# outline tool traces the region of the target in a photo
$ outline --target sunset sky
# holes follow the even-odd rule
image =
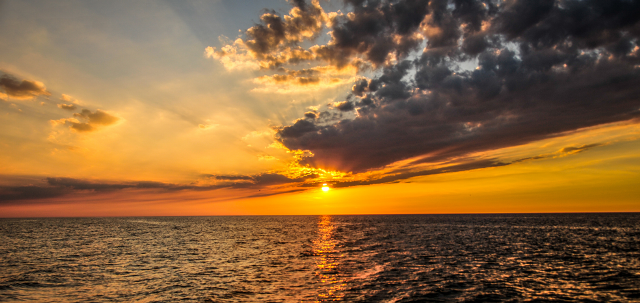
[[[588,1],[507,0],[403,1],[60,1],[0,0],[0,217],[315,214],[488,213],[535,212],[599,212],[640,211],[640,1]]]

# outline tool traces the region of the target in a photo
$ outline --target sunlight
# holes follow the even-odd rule
[[[326,183],[324,184],[323,185],[322,189],[325,193],[326,192],[330,190],[330,186],[329,188]]]

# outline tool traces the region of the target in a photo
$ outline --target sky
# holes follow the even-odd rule
[[[0,217],[243,215],[583,212],[640,212],[640,2],[621,0],[578,0],[330,1],[60,1],[0,0]]]

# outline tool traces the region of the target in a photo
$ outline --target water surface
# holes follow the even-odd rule
[[[334,301],[357,302],[390,302],[583,301],[640,302],[640,214],[450,215],[324,216],[200,217],[0,219],[0,301],[77,302],[228,302],[315,302]]]

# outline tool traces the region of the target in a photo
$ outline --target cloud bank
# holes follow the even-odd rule
[[[233,189],[308,188],[322,184],[319,171],[306,168],[321,168],[345,173],[330,182],[333,188],[395,182],[413,177],[503,166],[524,161],[557,157],[578,153],[605,143],[569,146],[556,152],[504,162],[495,159],[473,158],[474,154],[527,143],[602,124],[637,119],[640,115],[640,2],[617,0],[510,0],[504,1],[480,0],[386,1],[344,0],[344,11],[326,12],[317,1],[293,1],[294,7],[284,16],[268,10],[261,16],[259,23],[245,31],[243,37],[227,42],[220,48],[207,47],[205,55],[220,61],[227,70],[242,69],[258,70],[260,75],[253,80],[267,92],[334,86],[352,82],[345,98],[300,114],[300,119],[276,128],[277,143],[294,153],[302,166],[300,174],[273,172],[254,175],[204,175],[202,183],[184,185],[155,182],[103,182],[64,178],[47,178],[44,185],[0,187],[0,201],[50,198],[85,192],[96,193],[121,190],[156,190],[161,191]],[[118,122],[120,118],[101,110],[78,109],[80,105],[64,94],[59,108],[76,111],[72,117],[53,121],[79,132],[89,132]],[[51,95],[41,83],[5,75],[0,78],[1,98],[25,99]],[[328,34],[328,43],[315,44],[323,34]],[[211,125],[200,124],[199,129],[211,129]],[[268,190],[258,195],[267,195],[276,191]]]
[[[36,184],[16,186],[0,186],[0,205],[15,203],[11,201],[48,199],[76,194],[96,194],[126,190],[151,190],[163,192],[187,191],[210,191],[220,189],[246,189],[258,191],[268,189],[263,192],[251,194],[247,197],[264,196],[299,191],[304,189],[294,189],[288,188],[283,190],[277,187],[284,185],[290,185],[304,181],[313,176],[308,176],[297,178],[291,178],[275,173],[262,173],[254,175],[220,175],[206,174],[201,176],[202,181],[210,180],[214,182],[206,182],[199,184],[176,184],[151,181],[117,182],[102,181],[60,177],[48,177],[43,179],[44,183],[37,179],[33,180]]]
[[[316,167],[358,172],[376,169],[404,159],[422,157],[422,162],[436,162],[484,151],[523,144],[591,126],[632,119],[640,115],[640,50],[638,46],[640,35],[640,1],[478,1],[466,0],[444,1],[370,1],[346,0],[347,14],[333,14],[327,23],[331,39],[327,45],[310,47],[315,59],[338,68],[360,62],[377,70],[377,77],[356,81],[346,99],[322,112],[306,115],[291,125],[280,127],[277,136],[282,144],[292,150],[308,150],[315,155],[300,162]],[[255,50],[263,56],[285,40]],[[355,118],[343,118],[335,112],[352,112]],[[474,70],[461,68],[466,64],[478,65]],[[336,119],[319,119],[322,115]]]

